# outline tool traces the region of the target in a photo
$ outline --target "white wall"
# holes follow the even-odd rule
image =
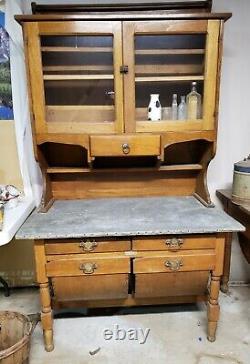
[[[230,187],[232,183],[233,171],[233,164],[250,154],[250,114],[247,110],[250,102],[250,31],[249,24],[250,4],[250,0],[214,0],[213,11],[226,11],[234,13],[232,17],[225,25],[224,46],[224,52],[222,68],[221,91],[219,117],[218,143],[216,157],[211,163],[208,174],[208,182],[212,197],[215,202],[219,204],[215,196],[216,189]],[[231,280],[236,281],[250,281],[250,268],[242,254],[236,236],[234,236],[231,272]]]
[[[218,205],[220,205],[215,195],[216,189],[230,187],[232,182],[233,172],[233,163],[242,159],[250,153],[250,113],[248,109],[250,102],[250,30],[249,26],[250,0],[214,0],[213,11],[221,11],[232,12],[233,16],[225,25],[224,57],[223,61],[220,104],[218,144],[216,157],[211,163],[208,173],[208,182],[213,201]],[[245,281],[250,279],[250,265],[247,264],[241,252],[236,236],[235,235],[233,245],[233,250],[231,274],[231,280],[236,281]],[[74,3],[85,3],[126,2],[126,0],[112,1],[113,0],[102,1],[98,0],[86,1],[75,0]],[[70,3],[66,0],[50,1],[46,0],[41,0],[37,3]],[[27,12],[27,8],[28,1],[22,1]],[[142,2],[145,0],[141,0],[137,2]]]

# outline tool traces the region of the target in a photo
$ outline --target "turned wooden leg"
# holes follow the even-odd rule
[[[221,286],[220,288],[223,293],[227,293],[228,291],[228,285],[230,273],[231,256],[232,238],[232,233],[228,233],[227,235],[226,233],[225,246],[224,265],[223,270],[223,274],[221,280]]]
[[[48,278],[46,272],[46,258],[44,242],[43,240],[35,240],[34,244],[34,248],[36,265],[36,271],[37,281],[39,284],[40,290],[41,312],[41,321],[43,330],[44,342],[46,351],[51,351],[54,349],[53,338],[53,323],[52,314],[50,293],[49,284]]]
[[[214,342],[216,338],[216,334],[217,324],[219,318],[220,308],[218,303],[218,299],[220,286],[220,276],[216,276],[212,273],[211,281],[209,298],[208,305],[208,335],[207,337],[210,342]]]
[[[41,319],[43,331],[44,341],[46,351],[51,351],[54,349],[53,338],[53,322],[51,306],[50,295],[49,286],[48,282],[44,283],[41,283],[40,286],[41,309]]]

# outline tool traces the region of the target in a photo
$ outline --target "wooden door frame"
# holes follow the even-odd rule
[[[69,127],[66,122],[47,123],[46,118],[46,111],[42,61],[40,39],[40,35],[72,35],[76,34],[87,35],[113,35],[114,84],[115,98],[115,112],[116,118],[114,122],[106,123],[85,123],[82,126],[79,122],[74,124],[76,124],[73,132],[80,133],[91,133],[93,126],[98,133],[99,126],[99,132],[108,133],[123,133],[124,129],[123,114],[123,77],[119,70],[122,63],[122,27],[120,21],[114,21],[110,22],[106,21],[98,22],[99,21],[83,22],[76,21],[68,22],[61,21],[55,22],[44,21],[46,22],[30,22],[24,24],[24,32],[28,66],[29,74],[29,85],[31,90],[32,106],[32,115],[35,121],[35,130],[36,134],[58,133],[67,133]],[[72,127],[70,129],[72,133]]]
[[[123,41],[124,47],[123,51],[124,59],[124,64],[128,66],[129,72],[124,77],[124,106],[125,132],[129,133],[138,132],[156,132],[200,130],[213,130],[215,126],[216,91],[217,85],[218,49],[219,51],[218,43],[220,31],[220,20],[169,20],[159,21],[123,21]],[[202,33],[207,34],[205,58],[204,85],[204,103],[203,107],[204,109],[202,121],[193,121],[182,123],[172,123],[156,122],[146,126],[144,122],[137,123],[135,115],[135,64],[134,35],[137,34],[197,34]]]

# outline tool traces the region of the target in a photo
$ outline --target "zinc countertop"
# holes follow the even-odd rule
[[[244,231],[245,229],[242,225],[217,207],[209,208],[202,205],[195,197],[189,196],[185,197],[150,197],[128,198],[110,198],[75,200],[56,200],[47,213],[40,213],[35,211],[29,216],[16,235],[16,239],[48,239],[71,238],[98,237],[115,237],[145,235],[186,234],[218,233]]]

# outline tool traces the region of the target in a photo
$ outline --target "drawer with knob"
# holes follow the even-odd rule
[[[67,254],[74,254],[108,252],[118,252],[127,251],[131,249],[131,243],[129,239],[120,240],[116,239],[112,239],[108,240],[100,238],[95,239],[91,238],[82,239],[48,240],[45,241],[45,249],[46,255]]]
[[[172,273],[170,272],[189,271],[202,271],[211,270],[215,269],[216,259],[216,255],[214,250],[197,250],[195,251],[185,251],[173,253],[171,252],[142,252],[141,256],[134,259],[133,264],[133,269],[134,273],[150,273],[165,272]]]
[[[48,277],[73,276],[83,276],[98,275],[111,274],[130,273],[130,261],[128,257],[121,253],[108,253],[96,254],[94,253],[90,255],[79,254],[77,255],[53,255],[47,256],[46,271]]]
[[[91,136],[90,139],[91,157],[109,157],[115,156],[119,157],[124,156],[156,156],[160,155],[160,135],[141,134],[139,135],[127,135],[105,136]]]
[[[132,249],[138,251],[173,251],[173,252],[181,250],[206,249],[215,249],[216,237],[211,235],[194,235],[190,236],[186,235],[184,236],[174,236],[152,237],[142,237],[134,238],[132,242]]]

